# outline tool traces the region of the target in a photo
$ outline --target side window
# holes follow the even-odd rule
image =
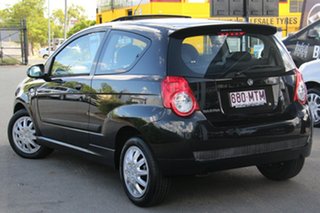
[[[308,36],[317,40],[320,40],[320,23],[318,24],[317,24],[310,29],[308,31]]]
[[[61,76],[78,75],[89,74],[96,54],[100,44],[103,38],[104,32],[99,32],[97,33],[91,33],[87,35],[81,37],[73,41],[66,46],[55,56],[52,67],[51,74],[53,76]]]
[[[320,24],[318,24],[316,25],[311,28],[305,30],[302,34],[298,36],[298,40],[304,41],[309,39],[314,40],[312,39],[320,40]]]
[[[136,34],[126,32],[118,31],[112,31],[109,36],[106,46],[103,51],[102,56],[100,59],[99,65],[97,70],[97,74],[102,74],[122,72],[127,70],[137,62],[147,48],[150,41],[143,37]]]

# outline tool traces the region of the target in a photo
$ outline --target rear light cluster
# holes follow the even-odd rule
[[[173,110],[178,116],[182,116],[183,117],[188,116],[192,114],[197,110],[199,110],[199,106],[186,79],[182,77],[172,76],[167,76],[162,82],[162,92],[163,104],[165,108],[168,108]]]
[[[295,75],[296,73],[296,86],[295,90],[294,101],[297,101],[302,104],[306,104],[307,100],[307,89],[302,77],[302,75],[299,70],[296,70]]]

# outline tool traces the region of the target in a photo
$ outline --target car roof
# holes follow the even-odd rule
[[[172,31],[172,32],[180,29],[193,27],[197,26],[208,25],[215,25],[231,23],[236,23],[238,22],[222,21],[206,19],[183,18],[154,18],[152,19],[129,20],[125,21],[118,21],[105,23],[93,26],[94,27],[111,27],[116,29],[119,28],[125,28],[127,27],[129,29],[134,27],[134,29],[139,28],[144,28],[145,30],[148,29],[152,31],[156,29],[159,30],[165,30]]]
[[[97,28],[103,28],[108,27],[114,29],[129,31],[138,33],[149,34],[157,35],[163,33],[168,33],[168,35],[176,34],[179,35],[179,30],[182,33],[188,31],[188,32],[192,31],[194,32],[199,30],[198,27],[203,27],[202,30],[205,28],[207,29],[213,26],[219,26],[219,28],[228,27],[237,27],[239,26],[247,28],[248,27],[252,29],[255,28],[260,32],[264,33],[273,34],[276,32],[276,28],[272,26],[255,24],[244,22],[240,22],[224,21],[208,19],[182,17],[182,18],[168,18],[151,18],[132,20],[122,20],[105,23],[96,25],[86,29],[81,32]]]
[[[130,25],[135,25],[146,26],[156,28],[164,28],[174,30],[182,29],[183,28],[196,26],[205,25],[213,25],[225,23],[233,23],[231,22],[214,20],[204,19],[199,19],[179,18],[162,18],[160,19],[146,19],[131,21],[126,21],[112,22],[119,25],[123,24]]]

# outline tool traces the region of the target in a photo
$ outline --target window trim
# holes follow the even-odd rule
[[[133,68],[135,67],[137,63],[141,60],[147,51],[152,45],[152,40],[149,38],[145,36],[134,32],[130,32],[125,30],[115,29],[111,29],[108,33],[105,39],[103,44],[101,46],[101,51],[97,60],[97,63],[94,72],[94,76],[109,75],[122,74],[128,72]],[[137,60],[128,67],[122,71],[115,72],[115,69],[111,70],[108,71],[110,72],[99,72],[99,65],[107,48],[105,47],[107,47],[112,35],[112,33],[116,33],[116,32],[124,34],[129,34],[134,35],[137,37],[141,37],[145,39],[147,45],[141,53],[140,55],[141,55]]]

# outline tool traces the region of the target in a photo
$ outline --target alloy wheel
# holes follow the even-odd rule
[[[314,123],[317,124],[320,122],[320,96],[318,94],[311,92],[312,93],[308,93],[308,102],[311,112],[311,113],[313,117]]]
[[[15,146],[22,152],[24,153],[31,154],[35,153],[40,149],[40,145],[39,145],[35,142],[36,140],[36,134],[33,123],[32,119],[28,116],[23,116],[18,119],[15,122],[12,129],[12,135]]]
[[[126,150],[125,155],[123,159],[123,175],[126,187],[131,195],[136,198],[138,198],[142,197],[145,193],[149,183],[149,169],[148,164],[146,158],[141,149],[136,146],[131,146]]]

